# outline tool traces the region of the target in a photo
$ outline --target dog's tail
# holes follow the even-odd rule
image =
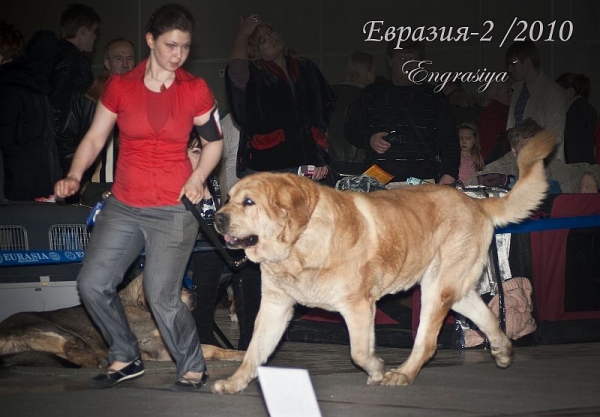
[[[521,221],[529,216],[531,212],[537,208],[543,199],[548,188],[548,184],[544,167],[544,160],[552,151],[556,143],[554,133],[549,131],[542,131],[532,138],[524,147],[519,154],[518,159],[519,178],[512,190],[503,198],[491,198],[480,200],[485,210],[493,221],[494,226],[500,226]]]

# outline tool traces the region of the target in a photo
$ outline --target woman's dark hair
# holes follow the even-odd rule
[[[191,33],[193,31],[195,23],[193,16],[189,10],[183,6],[172,3],[160,7],[151,15],[146,26],[146,32],[151,33],[154,39],[155,39],[164,33],[173,30],[178,30]]]
[[[561,75],[556,79],[556,83],[560,85],[564,89],[573,88],[576,94],[583,97],[588,97],[590,90],[590,79],[583,74],[577,74],[568,72]]]
[[[20,59],[24,56],[25,47],[23,34],[17,26],[10,24],[3,20],[0,20],[0,54],[4,62]]]

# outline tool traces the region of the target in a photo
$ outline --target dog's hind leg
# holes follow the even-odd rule
[[[257,367],[265,363],[278,344],[292,316],[295,301],[281,290],[272,288],[266,289],[263,281],[263,294],[259,311],[256,320],[253,335],[241,365],[235,373],[226,380],[216,381],[212,387],[212,392],[222,394],[227,393],[232,394],[244,390],[247,386],[257,375]]]
[[[386,372],[381,383],[382,385],[395,386],[408,385],[412,383],[425,363],[434,355],[437,347],[437,336],[444,320],[454,300],[454,292],[450,289],[443,289],[437,282],[426,284],[422,282],[421,289],[421,302],[420,323],[417,332],[412,350],[407,360],[399,367]]]
[[[502,330],[501,330],[498,319],[475,291],[471,290],[461,299],[454,304],[452,308],[457,312],[469,318],[487,337],[490,343],[491,349],[491,353],[494,358],[496,365],[501,368],[506,368],[511,364],[512,360],[511,354],[512,352],[512,346],[510,340]]]
[[[375,334],[374,330],[375,304],[366,300],[360,303],[352,303],[352,309],[344,311],[340,311],[346,322],[348,329],[350,338],[351,356],[354,362],[366,371],[369,376],[367,382],[369,385],[379,383],[383,378],[383,373],[384,365],[383,360],[375,355]]]
[[[437,337],[445,317],[457,298],[457,282],[461,282],[463,277],[464,265],[454,264],[449,264],[449,259],[446,264],[440,266],[434,261],[431,265],[421,281],[421,310],[419,326],[413,347],[409,357],[401,366],[385,373],[380,385],[407,385],[412,384],[422,367],[435,353],[437,346]]]

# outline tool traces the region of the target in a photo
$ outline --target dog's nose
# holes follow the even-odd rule
[[[223,213],[219,212],[216,212],[214,218],[215,224],[215,228],[219,231],[226,231],[229,225],[229,216]]]

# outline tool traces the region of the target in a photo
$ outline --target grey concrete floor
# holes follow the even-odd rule
[[[304,368],[309,371],[321,412],[325,416],[600,416],[600,343],[549,345],[516,348],[514,364],[506,370],[497,369],[487,350],[440,350],[423,370],[413,385],[406,387],[366,386],[366,374],[351,364],[349,346],[324,344],[284,342],[269,362],[269,366]],[[198,393],[175,393],[168,390],[175,378],[174,365],[168,362],[146,362],[147,372],[143,377],[106,390],[92,390],[88,388],[89,379],[98,371],[91,369],[69,369],[54,367],[18,367],[0,372],[0,417],[21,416],[87,416],[268,416],[258,382],[253,382],[243,393],[232,396],[211,394],[209,385],[205,391]],[[378,353],[389,367],[401,364],[409,353],[409,349],[379,348]],[[207,363],[211,381],[227,377],[234,372],[239,363]],[[217,310],[217,321],[228,336],[235,341],[237,326],[228,322],[226,310]]]

